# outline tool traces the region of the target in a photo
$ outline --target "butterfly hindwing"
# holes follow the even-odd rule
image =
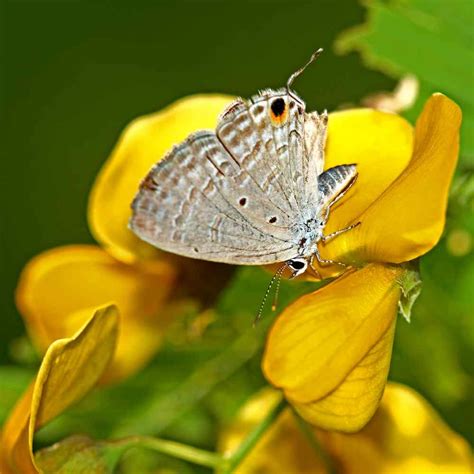
[[[234,183],[241,170],[219,141],[213,132],[202,131],[194,134],[177,146],[161,161],[153,168],[143,182],[139,192],[133,203],[133,215],[130,223],[132,230],[144,240],[161,249],[189,257],[236,264],[263,264],[286,259],[292,245],[284,239],[269,235],[265,226],[250,214],[242,213],[241,208],[248,204],[241,199],[247,197],[239,193]]]
[[[265,101],[253,103],[245,103],[240,101],[234,108],[230,107],[230,113],[223,114],[216,127],[216,134],[225,148],[242,169],[242,174],[251,178],[258,190],[258,200],[252,203],[257,205],[256,211],[260,212],[258,206],[261,200],[266,201],[270,199],[282,214],[279,224],[289,227],[293,224],[295,214],[298,210],[297,204],[293,197],[289,188],[290,181],[285,179],[283,164],[276,159],[277,153],[273,132],[273,128],[269,122],[268,107]],[[268,216],[262,216],[263,220]]]

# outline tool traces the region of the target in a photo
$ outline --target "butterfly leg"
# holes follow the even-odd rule
[[[320,263],[322,265],[328,265],[330,264],[339,265],[345,268],[349,267],[348,266],[348,265],[342,262],[334,261],[335,260],[325,259],[321,258],[320,254],[318,249],[316,249],[314,254],[313,257],[315,256],[319,264]]]
[[[325,243],[331,240],[341,234],[353,229],[361,224],[360,220],[359,222],[358,222],[347,227],[331,233],[329,235],[325,236],[321,236],[321,240],[324,244]]]
[[[352,186],[356,180],[357,176],[357,174],[344,191],[343,191],[332,201],[329,204],[325,209],[324,222],[327,222],[331,208],[331,207],[341,199]],[[341,233],[351,229],[355,227],[360,224],[360,222],[358,223],[349,227],[333,233],[339,235],[339,233]],[[334,237],[336,236],[335,234]]]
[[[322,280],[322,277],[319,271],[315,268],[313,264],[314,256],[315,255],[311,255],[309,262],[309,265],[312,271],[314,272],[315,276],[321,280]]]

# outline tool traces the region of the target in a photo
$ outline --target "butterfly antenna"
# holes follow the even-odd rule
[[[262,301],[257,314],[254,320],[253,325],[255,327],[261,318],[263,311],[264,306],[267,300],[268,296],[275,281],[277,280],[277,292],[278,294],[282,274],[285,269],[287,265],[285,263],[277,270],[270,281],[265,293],[264,297]],[[272,306],[272,310],[276,306],[275,299]]]
[[[281,280],[283,270],[280,268],[277,273],[278,273],[278,277],[274,296],[271,309],[272,309],[272,312],[276,311],[278,302],[279,293]]]
[[[286,85],[287,90],[289,91],[295,79],[300,76],[309,65],[317,59],[319,55],[323,52],[323,48],[319,48],[318,50],[314,52],[307,63],[302,67],[293,73],[289,78]]]

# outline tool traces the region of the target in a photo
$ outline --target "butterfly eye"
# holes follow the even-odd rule
[[[293,278],[305,272],[307,268],[308,264],[306,260],[302,258],[298,258],[296,259],[292,259],[288,261],[287,262],[287,263],[293,274]]]
[[[297,270],[302,270],[305,266],[304,262],[303,262],[299,260],[293,260],[292,262],[291,260],[289,264],[292,269]]]

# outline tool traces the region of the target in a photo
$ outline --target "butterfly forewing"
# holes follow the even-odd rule
[[[240,99],[231,104],[221,116],[215,132],[203,131],[193,134],[175,148],[153,168],[143,182],[133,204],[132,230],[144,240],[161,249],[190,257],[235,264],[264,264],[287,260],[297,255],[299,243],[296,229],[318,213],[318,171],[322,166],[325,131],[325,123],[305,113],[304,103],[294,94],[285,90],[264,92],[247,103]]]
[[[213,132],[199,132],[191,136],[184,142],[176,147],[160,162],[153,168],[143,182],[139,192],[133,203],[133,214],[130,227],[144,240],[164,250],[190,257],[222,262],[240,264],[270,263],[283,260],[294,253],[292,246],[286,239],[273,235],[269,235],[266,227],[271,225],[242,210],[247,205],[247,201],[242,201],[243,195],[235,190],[235,181],[239,175],[240,169],[223,147]],[[288,237],[288,231],[284,232],[279,231],[284,237]],[[268,213],[273,208],[267,203]]]
[[[283,214],[279,224],[288,227],[294,223],[293,219],[298,210],[298,206],[291,193],[290,184],[284,173],[284,164],[277,160],[277,154],[273,132],[273,127],[270,122],[268,107],[264,100],[253,104],[246,104],[242,102],[235,108],[230,107],[231,113],[223,115],[216,128],[216,133],[219,139],[229,153],[240,166],[245,174],[250,176],[258,188],[263,192],[264,200],[268,200],[270,196],[275,205]]]

